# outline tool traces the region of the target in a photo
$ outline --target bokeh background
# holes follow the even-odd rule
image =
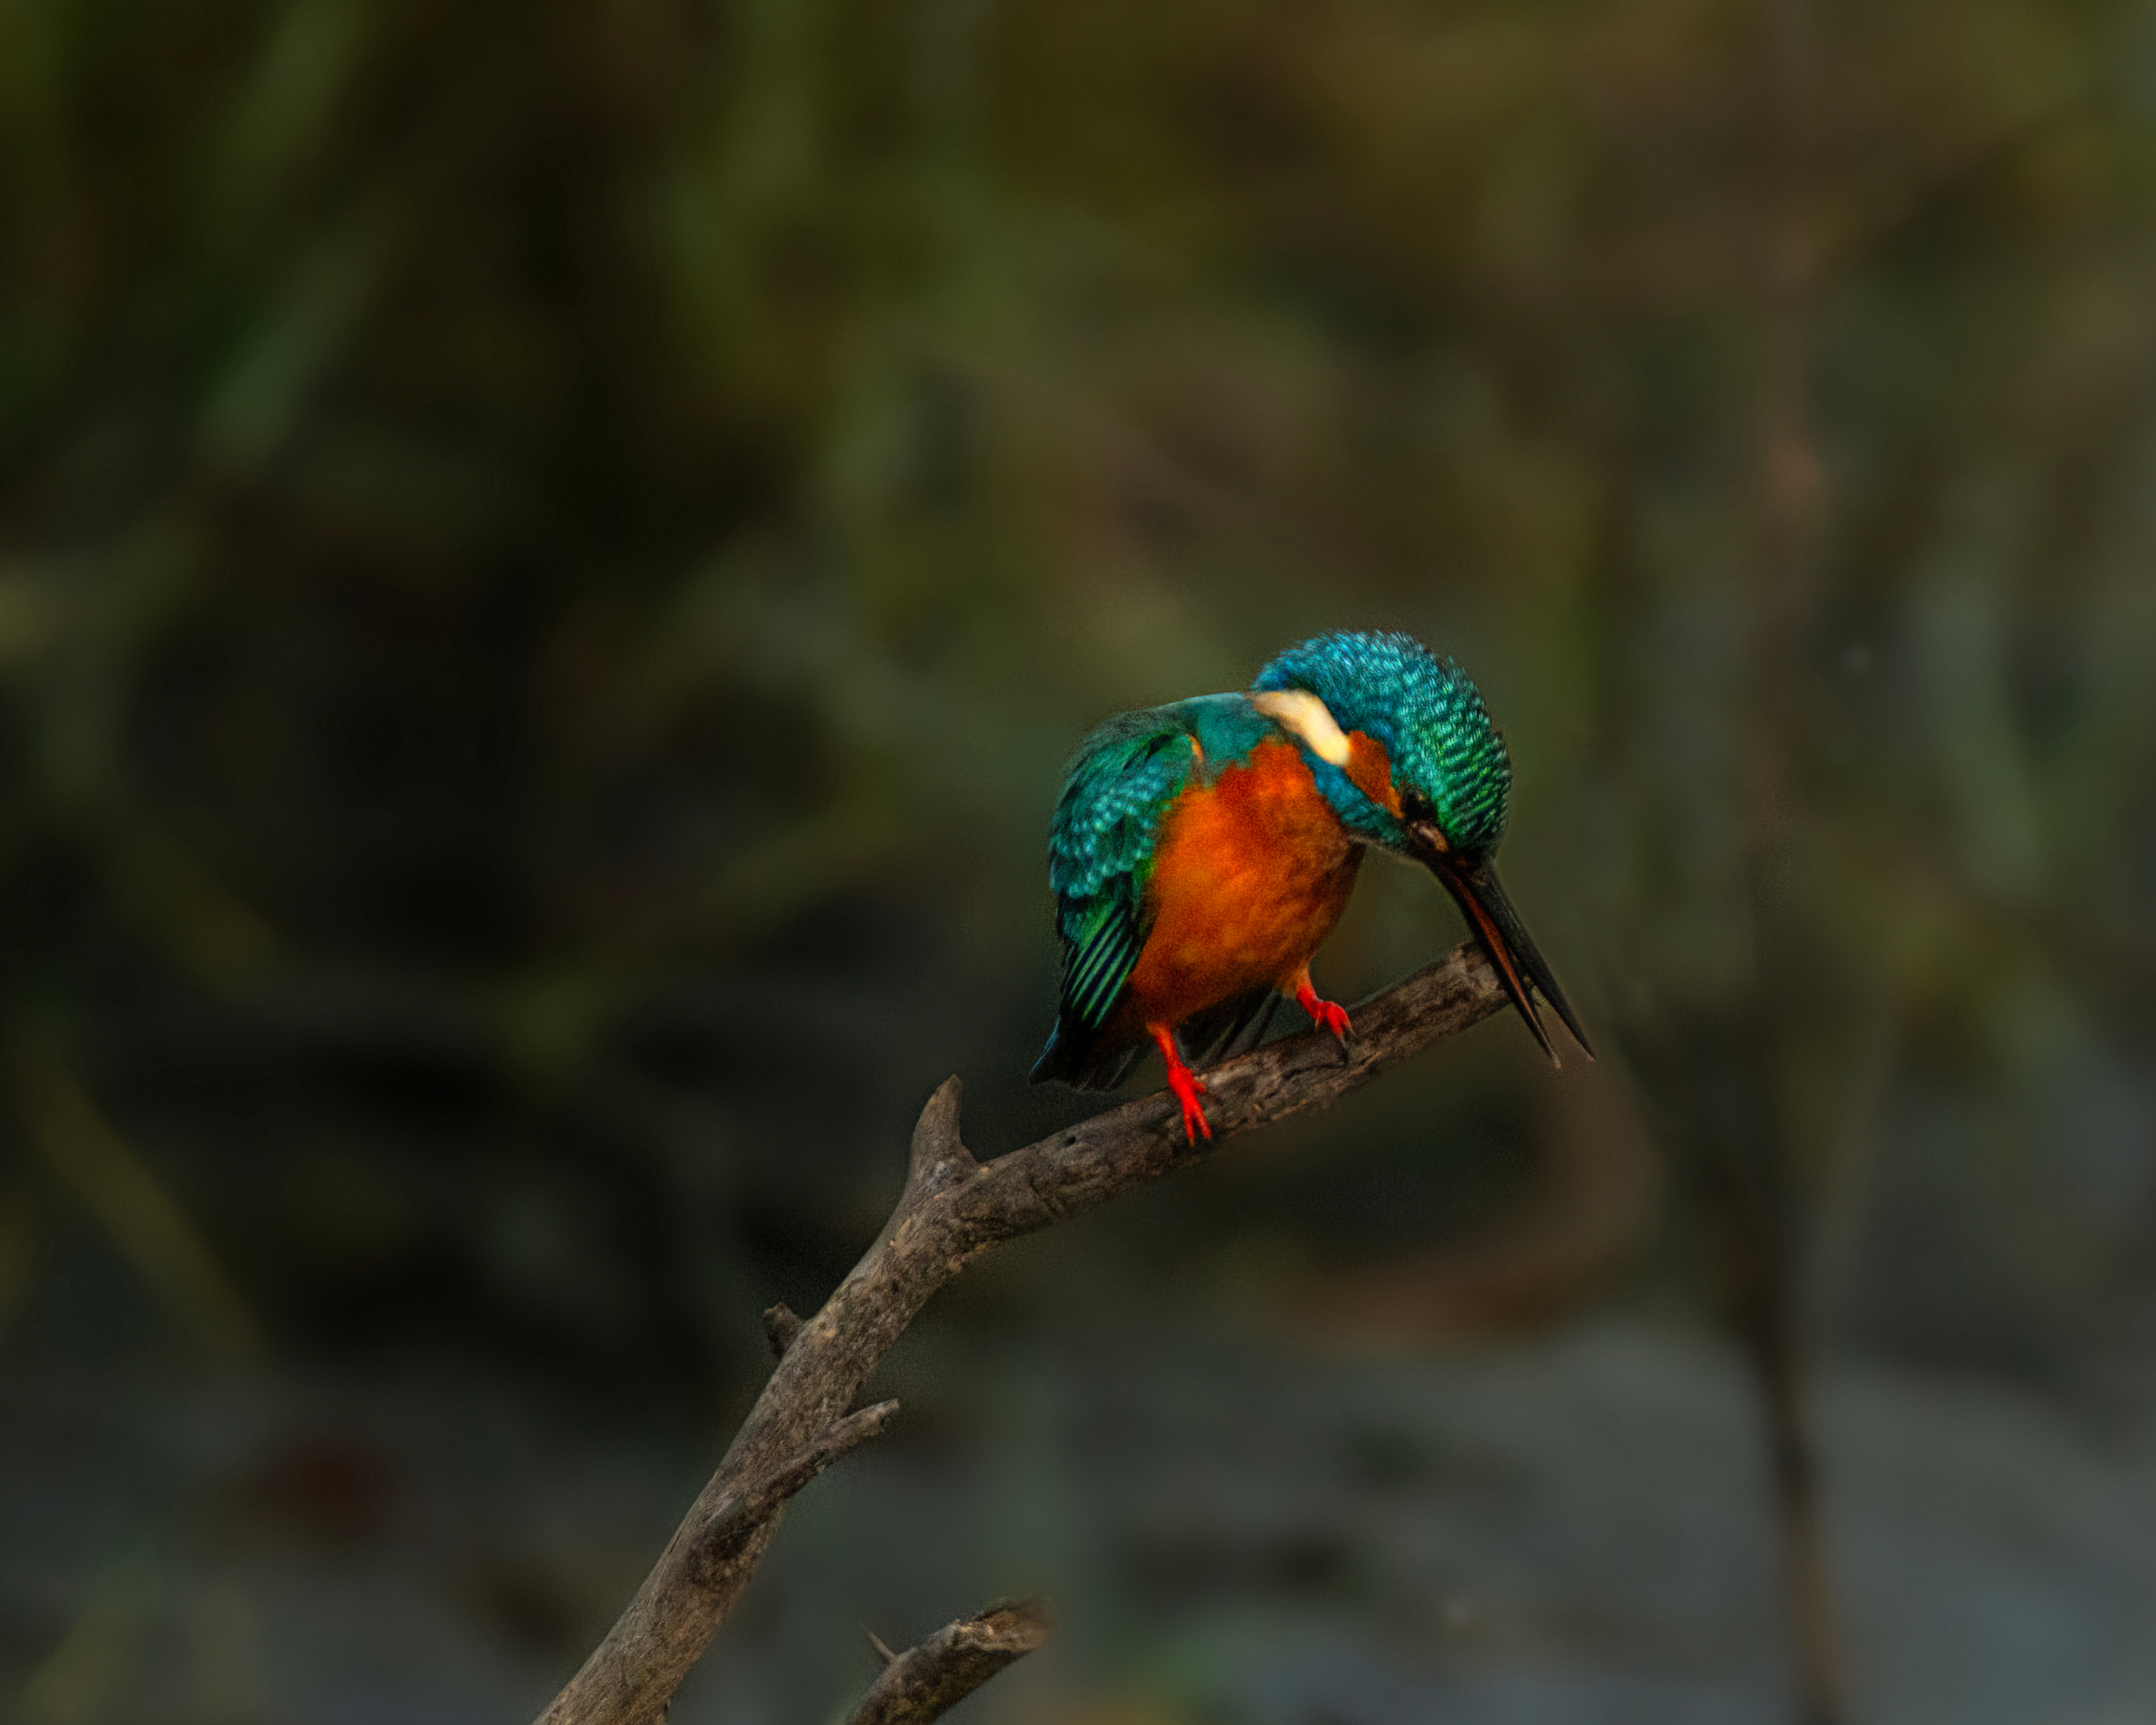
[[[2111,1725],[2156,1716],[2156,9],[2114,0],[0,0],[0,1697],[29,1725],[528,1717],[612,1620],[761,1380],[762,1306],[814,1307],[876,1230],[921,1100],[955,1070],[983,1155],[1091,1109],[1024,1082],[1055,994],[1040,845],[1065,752],[1105,712],[1245,683],[1270,651],[1325,626],[1404,626],[1467,665],[1509,733],[1518,775],[1505,873],[1604,1055],[1553,1076],[1514,1020],[1493,1020],[1345,1102],[969,1271],[893,1357],[901,1428],[810,1490],[674,1717],[773,1724],[832,1718],[873,1668],[857,1625],[899,1645],[1001,1593],[1052,1592],[1065,1635],[968,1706],[976,1720],[1290,1725],[1791,1719]],[[1433,881],[1373,866],[1320,982],[1351,1000],[1462,937]],[[1765,1434],[1792,1339],[1804,1355],[1820,1513],[1781,1518]],[[1784,1533],[1810,1526],[1824,1556],[1793,1619]]]

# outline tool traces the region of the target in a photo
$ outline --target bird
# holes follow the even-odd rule
[[[1558,1055],[1533,997],[1549,1004],[1591,1060],[1594,1052],[1580,1022],[1500,884],[1492,860],[1507,823],[1512,771],[1507,746],[1476,685],[1457,664],[1402,632],[1337,630],[1301,643],[1267,661],[1247,691],[1201,696],[1110,717],[1087,734],[1069,762],[1049,834],[1049,875],[1063,959],[1056,1022],[1029,1077],[1093,1090],[1117,1086],[1150,1045],[1160,1052],[1188,1145],[1213,1136],[1202,1102],[1207,1088],[1192,1067],[1255,1045],[1283,997],[1350,1050],[1350,1014],[1316,992],[1310,962],[1347,906],[1364,853],[1373,849],[1426,867],[1455,899],[1511,1001],[1554,1065]]]

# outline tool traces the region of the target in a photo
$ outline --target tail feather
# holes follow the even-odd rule
[[[1041,1054],[1029,1073],[1029,1081],[1038,1084],[1055,1081],[1081,1089],[1109,1090],[1120,1086],[1146,1050],[1143,1043],[1101,1048],[1098,1030],[1084,1025],[1070,1014],[1060,1017]]]

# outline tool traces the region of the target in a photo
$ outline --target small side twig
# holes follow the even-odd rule
[[[803,1327],[803,1322],[783,1301],[774,1304],[762,1313],[762,1322],[773,1360],[782,1360]]]
[[[847,1718],[844,1725],[922,1725],[935,1719],[1019,1658],[1044,1645],[1053,1631],[1053,1615],[1046,1599],[995,1602],[974,1618],[956,1620],[902,1654],[888,1657],[885,1669]]]
[[[798,1455],[762,1476],[749,1488],[726,1498],[705,1521],[687,1532],[687,1574],[704,1589],[724,1587],[757,1535],[793,1496],[839,1458],[881,1433],[899,1409],[896,1400],[886,1400],[842,1418]]]

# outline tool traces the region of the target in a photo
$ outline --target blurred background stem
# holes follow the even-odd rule
[[[1800,1717],[1809,1725],[1841,1725],[1848,1716],[1843,1655],[1810,1399],[1798,1277],[1808,1225],[1778,1094],[1788,1060],[1788,996],[1796,985],[1784,952],[1801,934],[1790,920],[1786,898],[1792,829],[1803,818],[1793,780],[1792,737],[1814,707],[1809,682],[1818,531],[1825,479],[1814,410],[1815,334],[1821,285],[1815,182],[1822,95],[1815,0],[1764,0],[1772,131],[1760,275],[1757,576],[1754,583],[1748,874],[1755,963],[1753,999],[1741,1009],[1761,1025],[1760,1047],[1746,1068],[1766,1093],[1754,1117],[1764,1131],[1749,1142],[1714,1138],[1724,1165],[1710,1177],[1708,1195],[1724,1240],[1721,1259],[1730,1317],[1757,1378],[1781,1527]]]

